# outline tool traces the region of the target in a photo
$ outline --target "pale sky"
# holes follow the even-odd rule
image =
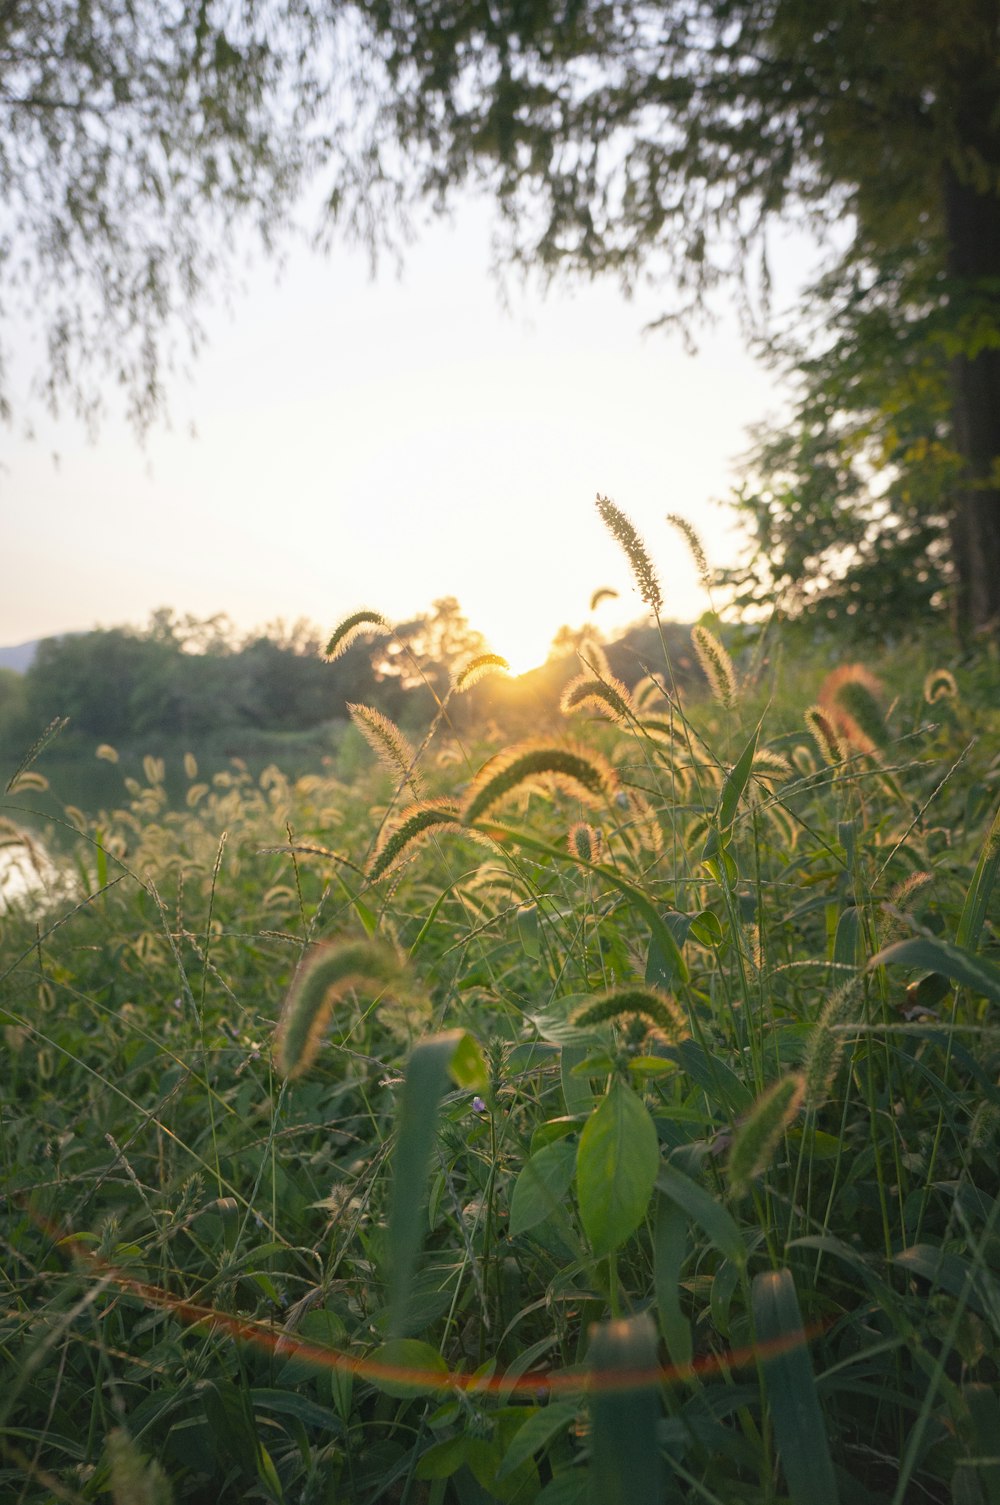
[[[94,625],[143,624],[159,605],[200,616],[226,611],[241,628],[306,616],[328,631],[346,613],[365,605],[401,621],[442,595],[458,596],[472,624],[519,670],[542,660],[558,626],[586,621],[592,591],[610,585],[621,597],[602,605],[596,620],[609,631],[644,614],[623,558],[595,514],[595,493],[608,494],[631,516],[660,568],[667,617],[693,619],[707,607],[679,536],[663,522],[666,512],[680,512],[698,528],[712,562],[728,562],[734,551],[726,512],[711,503],[731,490],[748,425],[781,408],[773,380],[744,350],[732,315],[701,336],[699,354],[688,356],[676,336],[641,331],[669,300],[652,289],[627,302],[612,281],[539,289],[512,284],[506,310],[490,274],[489,211],[472,203],[450,224],[434,222],[407,253],[401,277],[387,263],[372,282],[364,255],[341,249],[328,258],[296,251],[279,282],[265,263],[231,307],[207,311],[208,342],[192,373],[170,383],[173,428],[153,431],[142,449],[124,423],[107,421],[93,444],[67,419],[56,425],[38,415],[35,441],[1,433],[4,555],[0,645]],[[791,247],[786,264],[806,268],[801,247]]]

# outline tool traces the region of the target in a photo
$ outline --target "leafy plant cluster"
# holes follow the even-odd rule
[[[995,879],[999,860],[996,663],[985,657],[957,672],[919,647],[829,673],[774,644],[735,661],[705,625],[693,637],[709,690],[679,692],[666,655],[629,687],[591,644],[563,697],[564,731],[498,749],[455,732],[455,712],[472,679],[502,666],[478,654],[453,676],[420,743],[371,706],[354,712],[378,760],[352,783],[231,768],[206,780],[189,757],[185,806],[172,809],[154,756],[120,808],[93,818],[67,811],[80,836],[66,892],[22,903],[2,916],[4,1260],[0,1461],[4,1490],[19,1499],[418,1502],[880,1502],[996,1500],[1000,1324],[1000,1202]],[[609,502],[602,512],[654,601],[655,567],[627,519]],[[42,775],[27,767],[9,794],[4,840],[17,841],[17,806]]]

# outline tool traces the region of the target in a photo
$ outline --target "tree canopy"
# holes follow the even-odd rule
[[[958,619],[983,628],[1000,616],[1000,0],[418,0],[367,0],[360,4],[249,0],[234,8],[204,0],[198,7],[54,0],[38,7],[15,0],[0,12],[0,168],[11,229],[3,244],[5,286],[46,290],[50,390],[86,391],[87,362],[110,359],[141,419],[157,403],[158,331],[176,310],[188,313],[225,240],[204,235],[204,212],[224,230],[246,214],[271,238],[308,171],[319,171],[328,213],[376,241],[415,198],[444,206],[458,187],[474,182],[496,195],[512,257],[545,271],[655,278],[664,287],[664,319],[689,323],[729,281],[751,315],[767,300],[769,232],[779,218],[804,218],[820,232],[837,225],[848,244],[826,285],[836,299],[847,286],[914,329],[936,329],[947,434],[956,463],[940,515],[945,525]]]

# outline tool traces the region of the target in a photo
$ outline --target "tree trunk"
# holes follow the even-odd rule
[[[961,634],[992,632],[1000,636],[1000,350],[990,349],[953,358],[950,372],[954,445],[963,463],[963,475],[954,495],[950,529],[951,552],[956,575],[955,622]],[[990,321],[995,339],[1000,331],[1000,192],[977,190],[976,185],[961,180],[950,167],[946,171],[944,198],[949,251],[948,273],[960,303],[973,294],[985,315],[984,300],[990,299]]]

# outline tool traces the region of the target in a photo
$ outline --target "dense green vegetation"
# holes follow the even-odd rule
[[[4,1266],[0,1471],[9,1498],[137,1501],[568,1502],[994,1502],[1000,1315],[998,962],[994,883],[999,860],[996,656],[963,660],[931,637],[855,665],[801,637],[760,634],[736,659],[705,625],[692,636],[709,688],[676,688],[670,652],[628,687],[590,643],[547,732],[502,748],[461,711],[484,655],[456,669],[419,741],[374,706],[357,712],[353,762],[289,778],[273,765],[256,776],[237,761],[207,777],[193,754],[183,762],[184,799],[171,801],[157,754],[101,813],[66,812],[76,833],[65,887],[2,915]],[[44,750],[0,808],[8,841],[45,771]],[[606,509],[652,607],[659,589],[643,543]]]

